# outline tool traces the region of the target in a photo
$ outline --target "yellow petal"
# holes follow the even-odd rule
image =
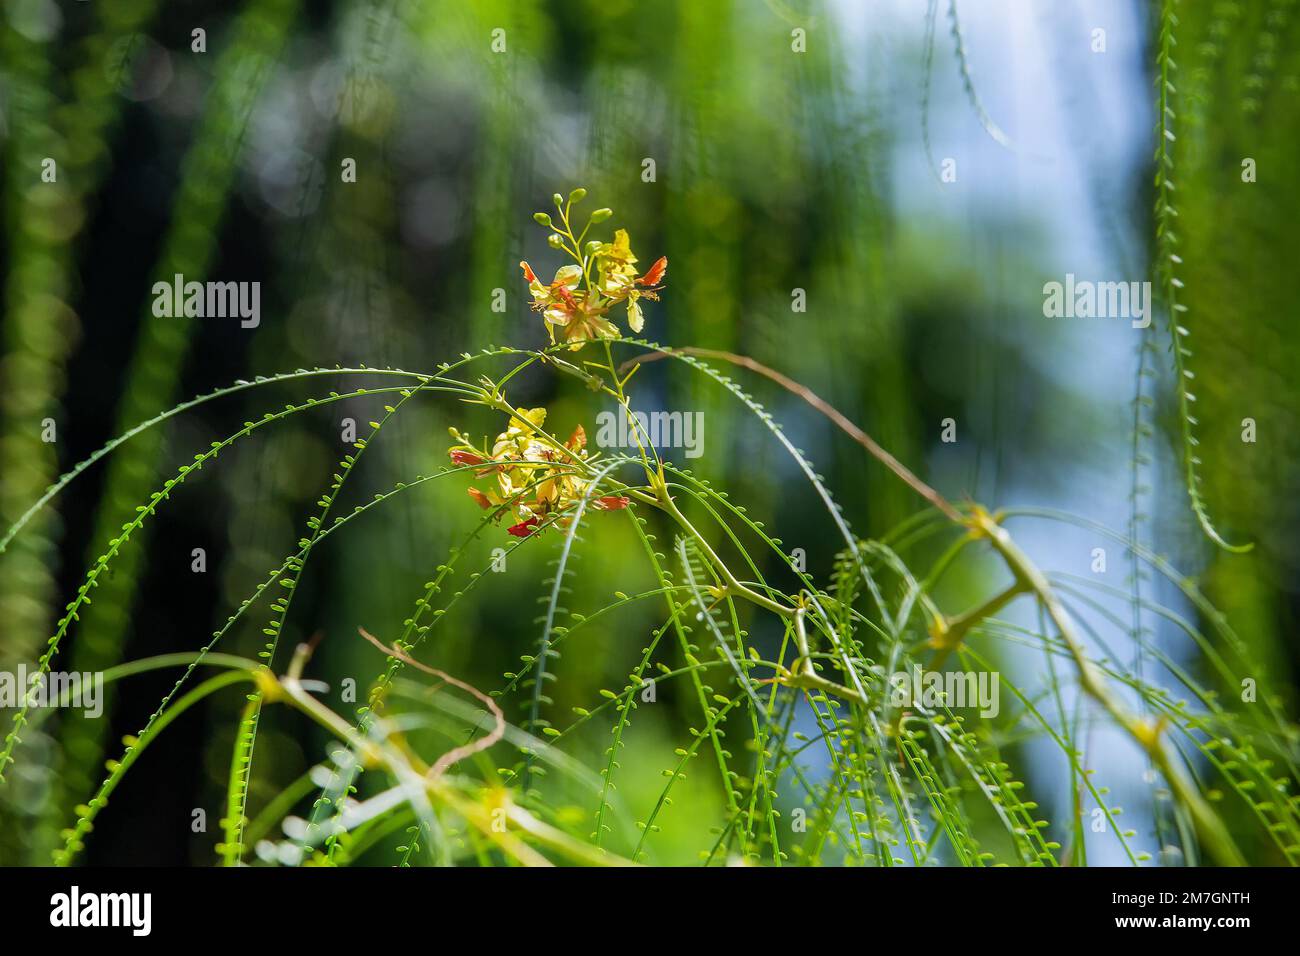
[[[518,409],[515,418],[522,418],[533,428],[540,428],[545,422],[547,410],[544,406],[530,409]]]
[[[570,289],[576,287],[581,279],[583,274],[582,269],[579,265],[573,264],[561,268],[556,272],[553,284],[559,284]]]
[[[635,263],[637,260],[630,247],[630,238],[628,232],[624,229],[618,229],[615,233],[615,239],[609,257],[627,263]]]

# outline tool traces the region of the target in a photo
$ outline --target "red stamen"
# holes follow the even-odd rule
[[[562,284],[562,283],[556,282],[551,287],[555,294],[561,298],[571,312],[578,310],[578,303],[570,291]]]

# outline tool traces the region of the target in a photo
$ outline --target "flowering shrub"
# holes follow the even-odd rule
[[[641,333],[644,322],[640,299],[656,300],[667,269],[667,257],[661,255],[644,275],[639,274],[627,230],[616,230],[613,242],[584,241],[591,227],[608,219],[613,212],[606,207],[592,213],[582,231],[575,236],[570,220],[571,207],[585,198],[586,190],[579,188],[565,202],[558,193],[554,197],[560,222],[556,224],[548,214],[540,212],[533,217],[540,225],[556,229],[547,239],[551,247],[566,252],[576,262],[559,268],[550,284],[543,284],[526,261],[520,263],[533,300],[531,309],[542,313],[553,345],[556,340],[556,329],[560,329],[560,339],[576,351],[590,340],[619,338],[617,326],[605,317],[614,306],[625,304],[628,325],[632,332]]]
[[[1194,709],[1090,652],[1067,605],[1070,596],[1020,549],[1005,525],[1016,513],[948,501],[808,388],[742,355],[626,339],[610,313],[619,306],[632,333],[644,329],[643,300],[657,300],[668,268],[663,256],[642,273],[625,229],[606,242],[587,235],[611,213],[598,208],[577,232],[569,216],[586,194],[580,188],[536,220],[551,230],[550,245],[573,258],[546,284],[523,262],[533,309],[541,313],[551,344],[540,350],[488,349],[431,373],[367,369],[304,370],[219,390],[195,403],[240,389],[328,374],[387,376],[395,387],[329,393],[252,421],[187,464],[140,508],[91,569],[38,664],[42,676],[116,553],[185,480],[241,438],[302,411],[363,394],[390,393],[392,403],[342,461],[298,545],[187,664],[185,671],[66,830],[57,862],[73,863],[120,779],[176,714],[207,695],[238,684],[249,690],[235,745],[219,854],[222,862],[345,864],[364,855],[376,828],[405,825],[396,861],[612,864],[645,861],[690,759],[708,753],[724,816],[701,840],[703,861],[985,865],[993,861],[1044,866],[1087,862],[1075,825],[1041,820],[1000,749],[1036,724],[1068,752],[1074,803],[1091,800],[1133,864],[1146,858],[1114,821],[1119,812],[1081,764],[1069,727],[1057,732],[1012,681],[984,680],[993,664],[971,641],[1008,635],[1039,641],[1055,667],[1070,669],[1079,692],[1148,760],[1187,826],[1188,846],[1226,864],[1242,861],[1235,838],[1188,772],[1187,748],[1223,765],[1225,781],[1244,799],[1289,785],[1267,754],[1279,735],[1220,706],[1187,674],[1179,674],[1205,709]],[[387,654],[387,663],[350,719],[333,711],[304,674],[312,648],[303,644],[281,673],[276,654],[292,596],[314,549],[369,510],[415,486],[450,476],[469,476],[468,495],[485,514],[469,539],[504,521],[513,547],[533,546],[548,529],[561,541],[536,647],[491,695],[414,657],[464,591],[433,607],[465,550],[455,548],[424,589],[394,640],[360,635]],[[823,503],[839,541],[830,582],[819,582],[729,496],[663,456],[631,407],[626,386],[643,363],[665,359],[681,362],[740,401],[793,460]],[[816,471],[764,409],[705,360],[735,365],[769,380],[825,416],[919,496],[925,508],[886,541],[857,537]],[[400,485],[331,522],[336,500],[377,434],[409,402],[437,393],[502,414],[502,431],[478,442],[452,427],[448,469]],[[605,691],[562,729],[551,724],[557,646],[594,619],[643,601],[664,601],[666,614],[620,692]],[[249,823],[246,812],[258,727],[269,704],[293,707],[347,746],[307,778],[317,792],[300,817],[285,816],[280,839]],[[632,711],[670,681],[699,709],[699,718],[636,831],[618,827],[614,782]],[[588,511],[624,513],[658,585],[581,615],[560,604],[579,527]],[[542,407],[516,408],[505,395],[511,378],[533,365],[579,380],[591,393],[616,402],[635,442],[628,454],[591,452],[582,423],[560,438]],[[592,790],[593,830],[557,807],[541,782],[547,769],[582,778],[559,749],[598,715],[613,722],[605,762]],[[965,612],[945,614],[930,593],[934,581],[961,556],[976,550],[1000,563],[1011,582]],[[270,603],[259,662],[210,652],[276,582],[287,594]],[[1255,802],[1267,837],[1288,862],[1300,861],[1300,806],[1292,799]],[[968,714],[935,676],[951,657],[984,693]],[[1220,665],[1251,673],[1256,665],[1220,616],[1209,620],[1226,638]],[[1036,633],[997,620],[1004,606],[1033,600],[1044,623]],[[447,733],[450,747],[433,760],[422,756],[409,731],[427,725]],[[24,702],[0,753],[0,774],[14,761],[31,708]],[[408,668],[469,696],[472,705],[403,682]],[[1147,563],[1193,601],[1205,603],[1186,577],[1154,557]],[[815,745],[824,748],[830,773],[810,781],[799,756]],[[511,728],[498,700],[521,691],[527,719]],[[473,365],[523,356],[501,377],[465,374]],[[384,788],[358,798],[358,779],[372,769],[387,774]],[[935,693],[900,697],[886,685],[902,675]],[[200,664],[214,664],[222,672],[176,697]],[[38,507],[82,473],[83,462],[52,486]],[[489,754],[510,756],[492,774],[476,770]],[[971,821],[985,817],[997,839],[983,841]],[[939,558],[915,545],[948,536]],[[786,809],[792,802],[803,828],[786,828]],[[635,350],[631,360],[615,365],[614,345]],[[817,734],[812,740],[794,727],[797,712]],[[1000,707],[1000,686],[1022,706]],[[750,638],[761,627],[776,640]]]
[[[526,537],[549,517],[554,516],[552,524],[561,528],[567,527],[572,518],[570,513],[577,502],[585,497],[590,481],[586,478],[593,460],[587,453],[585,429],[579,424],[564,444],[557,443],[542,429],[547,415],[544,407],[513,412],[508,429],[498,435],[490,450],[478,450],[454,428],[450,432],[460,443],[449,450],[453,464],[481,466],[475,473],[477,477],[496,476],[497,487],[468,488],[469,495],[484,509],[496,509],[496,517],[510,511],[518,521],[507,529],[511,535]],[[625,496],[603,495],[593,499],[593,506],[601,510],[614,510],[628,506],[628,500]]]

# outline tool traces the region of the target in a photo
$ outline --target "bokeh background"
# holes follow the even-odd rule
[[[649,339],[744,352],[810,386],[951,498],[1068,511],[1138,540],[1193,575],[1264,662],[1260,689],[1290,705],[1297,661],[1296,293],[1300,14],[1290,0],[1178,4],[1177,208],[1205,498],[1228,537],[1257,543],[1247,557],[1215,552],[1194,524],[1182,480],[1167,321],[1045,318],[1042,287],[1049,280],[1152,280],[1157,4],[1117,2],[862,0],[473,0],[245,0],[241,3],[9,0],[0,14],[0,146],[3,150],[3,393],[0,397],[0,526],[16,521],[52,480],[112,437],[186,398],[256,375],[335,364],[425,369],[488,344],[543,345],[516,263],[559,265],[530,215],[580,184],[630,232],[643,262],[665,253],[671,263],[664,301],[647,306]],[[234,447],[184,485],[117,561],[62,649],[61,667],[85,671],[148,655],[197,648],[295,545],[341,453],[341,420],[372,421],[389,397],[371,396],[296,416]],[[176,465],[265,412],[343,387],[341,377],[246,390],[143,433],[81,476],[0,554],[0,667],[34,662],[91,561]],[[369,681],[382,662],[354,628],[394,637],[426,579],[479,518],[458,482],[432,482],[375,510],[313,556],[280,647],[319,637],[312,670],[326,681]],[[188,713],[127,778],[88,844],[87,862],[211,863],[240,698],[233,694]],[[704,412],[705,457],[685,463],[728,490],[825,579],[836,547],[825,510],[759,425],[720,390],[661,362],[636,379],[642,406]],[[102,722],[63,714],[27,735],[0,801],[0,863],[43,862],[124,734],[137,731],[175,676],[152,673],[120,685]],[[536,611],[558,545],[539,540],[465,595],[427,652],[436,665],[488,689],[537,645]],[[746,380],[826,477],[857,533],[882,534],[922,506],[908,489],[793,396]],[[347,508],[445,462],[448,424],[494,434],[497,422],[456,402],[429,400],[401,413],[349,481]],[[1100,612],[1092,620],[1120,661],[1132,655],[1126,595],[1135,583],[1125,547],[1081,526],[1022,516],[1011,527],[1043,567],[1092,575],[1093,548],[1105,546],[1117,625]],[[657,619],[650,611],[625,614],[564,650],[550,694],[559,713],[626,679]],[[261,325],[153,316],[151,286],[174,276],[261,282]],[[642,816],[692,717],[687,699],[640,709],[620,791]],[[590,607],[651,578],[621,521],[586,531],[568,606]],[[264,723],[249,805],[255,811],[322,756],[325,739],[289,714]],[[1146,851],[1161,854],[1158,800],[1141,759],[1100,726],[1088,741]],[[683,783],[654,859],[691,863],[700,843],[689,822],[721,812],[717,786],[702,772]],[[1069,817],[1062,755],[1039,740],[1009,740],[1048,819]],[[552,375],[528,373],[511,386],[517,404],[548,404],[561,432],[605,407]],[[1179,663],[1200,674],[1200,659],[1162,615],[1136,622]],[[970,566],[937,596],[953,612],[986,594],[993,576]],[[1005,670],[1032,684],[1042,660],[991,645]],[[264,639],[253,615],[225,649],[254,655]],[[1178,591],[1146,578],[1147,597],[1195,618]],[[575,755],[594,764],[606,742],[597,733]],[[1118,850],[1098,834],[1094,860],[1119,863]],[[192,831],[193,809],[208,808],[208,832]],[[206,549],[207,572],[191,572],[193,548]],[[1256,420],[1258,441],[1242,443],[1242,419]],[[57,182],[41,182],[44,158],[57,160]],[[1242,182],[1242,159],[1255,159],[1258,181]],[[939,440],[945,418],[956,420],[957,442]],[[479,541],[478,568],[501,542]]]

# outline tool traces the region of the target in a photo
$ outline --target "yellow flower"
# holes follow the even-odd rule
[[[603,245],[597,249],[599,284],[600,292],[613,303],[626,302],[628,322],[631,332],[638,333],[643,329],[644,319],[639,299],[658,300],[658,284],[666,273],[667,257],[659,257],[645,276],[639,277],[634,264],[638,261],[631,249],[629,236],[626,230],[618,229],[613,243]]]
[[[666,257],[660,257],[643,277],[636,268],[638,260],[632,250],[627,229],[617,229],[610,243],[590,242],[580,264],[569,265],[558,270],[550,284],[542,283],[526,261],[520,263],[532,297],[532,310],[542,312],[552,344],[559,339],[575,351],[591,340],[619,338],[619,329],[606,317],[613,305],[625,305],[629,329],[639,334],[645,325],[640,299],[657,300],[667,263]],[[598,210],[591,222],[608,219],[608,210]],[[540,213],[536,217],[541,224],[551,226],[550,216]],[[557,248],[567,248],[561,241]],[[567,212],[564,227],[568,229]],[[576,245],[571,254],[577,256]],[[589,275],[594,264],[594,276]]]
[[[610,305],[596,293],[576,288],[583,277],[583,269],[577,265],[565,266],[558,270],[552,283],[545,286],[538,278],[526,261],[520,263],[533,297],[532,310],[542,312],[552,343],[556,340],[556,328],[561,330],[560,337],[576,351],[587,341],[599,338],[618,338],[618,329],[604,317]]]
[[[604,317],[612,303],[594,295],[582,297],[561,333],[561,338],[570,345],[571,350],[578,350],[588,341],[596,339],[615,339],[619,337],[618,327]]]
[[[631,250],[629,233],[624,229],[618,229],[615,233],[615,237],[613,243],[602,244],[597,250],[595,254],[601,261],[601,270],[602,276],[608,273],[635,276],[637,271],[634,267],[638,260]]]
[[[484,509],[501,508],[499,516],[509,511],[517,522],[507,529],[512,536],[527,537],[550,517],[550,523],[563,528],[573,520],[568,514],[588,493],[590,481],[582,476],[587,470],[586,433],[580,424],[562,446],[541,431],[547,414],[544,408],[518,409],[512,416],[507,429],[498,435],[489,453],[473,447],[456,431],[451,432],[460,442],[448,450],[453,463],[465,465],[484,465],[475,474],[481,477],[496,473],[498,487],[484,490],[472,487],[467,490],[470,497]],[[593,498],[590,505],[597,510],[611,510],[627,507],[629,498],[613,495]]]
[[[526,261],[521,261],[520,265],[529,284],[529,289],[533,297],[532,310],[542,311],[549,326],[563,326],[568,324],[569,318],[577,308],[577,299],[574,292],[583,276],[582,269],[577,265],[564,266],[557,271],[551,285],[543,285]]]

